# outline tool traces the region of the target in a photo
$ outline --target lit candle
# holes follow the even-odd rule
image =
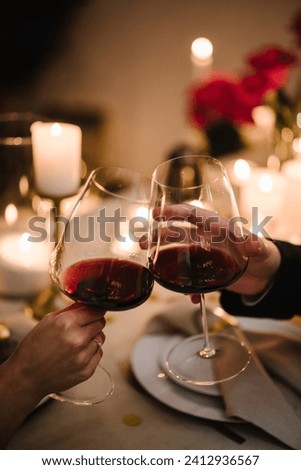
[[[127,206],[128,218],[121,223],[119,227],[120,233],[120,237],[116,238],[114,233],[113,237],[114,239],[110,249],[115,256],[120,257],[128,257],[139,262],[141,256],[142,257],[146,254],[141,250],[140,243],[140,238],[147,232],[148,222],[148,207],[142,205],[140,206],[135,204],[132,206]]]
[[[50,279],[48,271],[49,265],[49,258],[51,251],[51,245],[47,242],[38,241],[34,242],[28,240],[29,233],[13,232],[2,236],[0,240],[0,294],[8,296],[23,296],[25,297],[37,294],[49,285]]]
[[[4,211],[4,218],[7,225],[8,226],[12,226],[18,219],[18,210],[16,206],[12,203],[9,203],[6,207]]]
[[[297,137],[293,140],[292,145],[293,152],[295,156],[295,157],[300,159],[301,157],[301,138],[299,137]]]
[[[137,243],[131,238],[129,234],[121,234],[122,239],[121,237],[119,240],[114,240],[111,246],[111,250],[114,255],[118,257],[127,257],[131,254],[132,255],[139,252],[139,247]]]
[[[240,209],[242,215],[246,217],[251,224],[252,208],[258,208],[258,213],[259,219],[268,216],[274,217],[278,216],[283,205],[284,195],[286,184],[286,179],[278,172],[269,170],[266,168],[255,168],[252,171],[250,176],[243,186],[241,186]]]
[[[281,222],[282,232],[279,238],[290,241],[294,243],[301,239],[301,230],[300,217],[298,217],[298,209],[301,205],[301,194],[300,190],[301,176],[301,159],[297,158],[295,159],[284,162],[281,168],[281,172],[288,182],[284,197],[285,197],[284,204],[285,209],[281,215]]]
[[[240,202],[240,198],[241,188],[243,186],[250,176],[252,169],[254,166],[253,162],[246,160],[242,158],[235,159],[231,158],[225,158],[224,165],[230,180],[237,204],[241,203]]]
[[[81,174],[81,147],[82,135],[80,127],[72,124],[64,123],[38,122],[34,122],[31,127],[34,171],[37,190],[41,195],[53,198],[60,198],[69,196],[75,193],[79,189]]]
[[[213,59],[213,46],[210,40],[203,37],[201,37],[194,40],[191,45],[191,60],[193,68],[193,79],[198,79],[202,80],[207,79],[209,75],[211,70]]]
[[[252,113],[252,117],[257,128],[257,132],[258,138],[261,144],[262,149],[263,157],[267,158],[270,154],[272,150],[272,146],[275,127],[276,116],[274,111],[270,107],[265,105],[253,107]]]
[[[232,179],[233,177],[233,182],[239,186],[240,186],[249,179],[249,178],[251,174],[251,167],[248,161],[243,159],[238,159],[234,162],[233,169],[233,174]]]
[[[258,127],[263,128],[267,128],[269,129],[274,127],[276,118],[275,113],[270,107],[265,105],[260,105],[262,106],[257,106],[253,108],[252,112],[252,116],[255,123]]]

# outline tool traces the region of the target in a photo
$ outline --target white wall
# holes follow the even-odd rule
[[[90,0],[72,19],[65,43],[60,52],[44,71],[36,87],[28,98],[34,106],[94,107],[105,113],[107,119],[106,152],[99,159],[99,163],[124,165],[149,174],[174,145],[187,139],[187,124],[185,118],[185,90],[191,79],[190,46],[194,37],[207,36],[214,44],[214,66],[235,71],[243,66],[243,59],[246,53],[255,48],[268,44],[289,45],[293,37],[287,29],[289,21],[299,6],[299,0],[95,0]]]

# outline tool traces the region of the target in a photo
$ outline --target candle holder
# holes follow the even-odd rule
[[[1,162],[0,185],[0,296],[11,298],[30,298],[46,288],[50,283],[47,260],[52,248],[46,239],[41,243],[34,243],[30,238],[32,234],[28,222],[37,215],[34,202],[33,181],[32,148],[30,132],[30,125],[37,118],[31,113],[7,113],[0,115],[0,154]]]
[[[49,284],[36,295],[31,298],[27,303],[25,307],[25,312],[36,320],[41,320],[47,313],[64,308],[70,301],[49,279]],[[53,198],[51,202],[52,206],[50,210],[49,225],[51,228],[53,225],[53,230],[50,229],[49,237],[54,247],[55,247],[59,240],[60,232],[59,227],[59,223],[61,216],[61,206],[62,198]],[[47,264],[48,266],[48,259]]]

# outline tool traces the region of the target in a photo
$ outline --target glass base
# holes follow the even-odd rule
[[[215,349],[215,354],[211,356],[207,357],[201,355],[201,351],[204,341],[203,335],[195,335],[184,340],[172,348],[167,356],[165,365],[168,373],[173,380],[198,385],[211,385],[230,380],[237,376],[246,369],[251,360],[251,353],[244,343],[229,335],[219,334],[209,334],[210,345]]]
[[[92,377],[65,391],[58,393],[53,393],[48,396],[58,401],[79,405],[87,406],[103,402],[104,401],[111,396],[114,390],[114,383],[112,378],[106,370],[100,366],[98,366],[95,371]]]

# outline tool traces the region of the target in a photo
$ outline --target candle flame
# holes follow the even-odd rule
[[[146,220],[148,220],[148,208],[143,206],[139,207],[138,207],[136,211],[136,217],[138,217],[142,218]]]
[[[273,187],[273,181],[271,175],[267,173],[263,173],[260,177],[259,182],[259,186],[260,190],[266,193],[270,193],[272,191]]]
[[[58,137],[62,135],[62,128],[60,124],[58,123],[53,123],[51,126],[50,131],[50,135],[53,137]]]
[[[129,234],[121,234],[123,240],[115,240],[112,245],[112,250],[113,254],[119,256],[123,257],[129,255],[129,253],[134,253],[137,249],[137,243],[134,242],[131,238]]]
[[[21,236],[19,242],[19,246],[22,252],[29,252],[31,247],[29,239],[30,234],[28,232],[24,232]]]
[[[233,169],[235,177],[240,181],[245,181],[249,178],[251,173],[251,169],[250,165],[246,160],[242,159],[239,159],[235,161]]]
[[[196,207],[203,208],[204,208],[204,204],[199,200],[193,199],[195,200],[190,201],[190,204]]]
[[[191,51],[192,55],[196,60],[201,61],[208,61],[211,59],[213,52],[213,46],[210,40],[206,38],[202,37],[201,37],[194,40],[191,45]]]
[[[29,184],[28,179],[26,175],[22,175],[19,181],[19,186],[20,194],[24,197],[28,194],[29,188]]]
[[[17,221],[18,217],[18,210],[16,206],[13,204],[11,203],[6,206],[4,213],[4,217],[7,224],[7,225],[11,226],[12,225]]]
[[[183,167],[180,174],[183,184],[183,186],[189,187],[194,185],[195,171],[191,166],[186,166],[184,167]]]

